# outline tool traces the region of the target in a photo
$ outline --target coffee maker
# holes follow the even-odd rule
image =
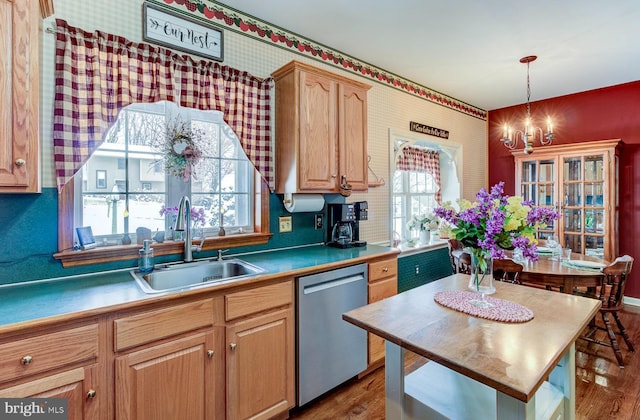
[[[359,221],[368,219],[368,206],[366,201],[342,204],[328,204],[330,230],[328,234],[328,240],[327,245],[340,248],[361,247],[366,246],[366,241],[359,240]]]

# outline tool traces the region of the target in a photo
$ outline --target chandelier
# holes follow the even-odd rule
[[[537,56],[532,55],[521,58],[519,61],[527,64],[527,90],[526,117],[524,130],[514,130],[506,124],[505,124],[501,141],[506,148],[513,150],[518,146],[519,140],[522,140],[524,147],[524,153],[529,154],[533,153],[533,145],[536,138],[541,145],[547,145],[551,144],[554,136],[552,129],[551,118],[547,119],[546,133],[543,133],[542,128],[533,126],[531,121],[530,106],[530,98],[531,94],[529,68],[530,63],[536,60]]]

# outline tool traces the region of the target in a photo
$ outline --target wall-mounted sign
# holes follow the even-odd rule
[[[143,39],[172,48],[174,48],[218,61],[223,61],[223,32],[219,29],[196,20],[174,14],[171,10],[145,3],[143,17]]]
[[[415,122],[411,121],[410,124],[410,131],[412,131],[442,138],[447,139],[449,138],[449,131],[433,127]]]

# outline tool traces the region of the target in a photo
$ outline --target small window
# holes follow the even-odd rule
[[[390,163],[392,184],[391,199],[391,228],[390,237],[392,243],[399,240],[405,242],[417,233],[411,232],[407,227],[407,223],[413,215],[428,214],[444,202],[448,201],[454,204],[461,195],[460,173],[462,157],[462,145],[451,141],[440,141],[421,135],[394,130],[390,130]],[[396,157],[401,147],[407,144],[439,152],[440,174],[440,203],[435,199],[438,188],[433,176],[427,172],[407,171],[396,170]]]
[[[96,170],[96,189],[106,189],[107,187],[107,171],[103,170]]]

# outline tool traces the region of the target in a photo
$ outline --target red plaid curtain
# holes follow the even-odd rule
[[[439,152],[435,150],[429,150],[424,148],[411,146],[405,146],[399,152],[396,159],[396,169],[402,171],[425,172],[431,174],[435,181],[437,190],[436,191],[435,198],[437,203],[441,202],[440,166]]]
[[[274,169],[272,164],[270,98],[273,82],[271,78],[259,79],[247,73],[209,61],[196,61],[187,56],[181,56],[166,49],[142,43],[131,42],[122,37],[97,31],[92,33],[70,26],[63,20],[57,19],[54,122],[53,134],[55,167],[59,191],[71,179],[103,141],[104,136],[111,125],[116,121],[120,110],[133,103],[150,103],[163,100],[178,102],[181,106],[203,110],[217,110],[223,112],[225,122],[232,128],[239,139],[246,154],[273,191],[274,185]]]

